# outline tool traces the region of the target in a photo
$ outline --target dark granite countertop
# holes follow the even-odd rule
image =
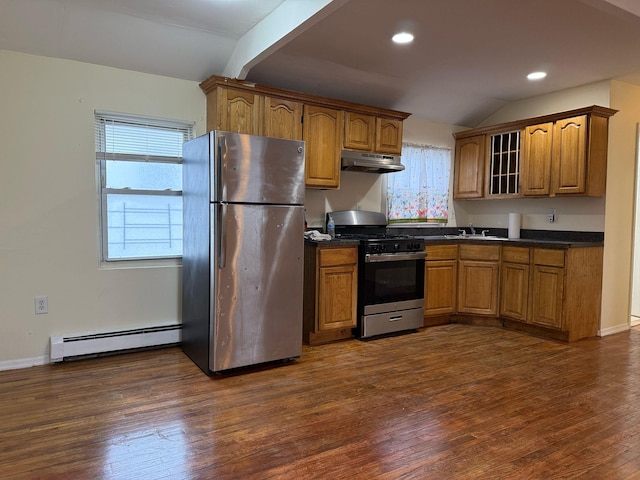
[[[507,229],[499,228],[489,228],[487,235],[498,237],[494,239],[483,239],[457,238],[459,231],[456,227],[408,228],[399,228],[389,227],[387,232],[398,235],[408,235],[423,239],[427,245],[451,243],[460,244],[468,243],[479,244],[500,244],[535,247],[536,246],[548,248],[572,248],[604,246],[604,232],[559,231],[533,230],[521,229],[521,239],[511,239],[507,238],[508,233]],[[358,245],[359,241],[355,239],[344,239],[336,238],[328,241],[305,239],[305,243],[318,246],[351,246]],[[481,232],[484,228],[476,227],[476,232]]]
[[[305,238],[305,243],[308,244],[318,246],[328,246],[332,247],[341,246],[356,246],[359,244],[359,240],[351,239],[343,239],[321,240],[314,240]]]
[[[525,238],[515,239],[501,238],[489,239],[451,238],[451,236],[438,235],[426,236],[416,235],[416,238],[424,239],[426,245],[439,244],[498,244],[523,246],[538,246],[548,248],[574,248],[599,246],[603,246],[603,241],[582,241],[570,240],[548,239],[537,239]]]
[[[523,246],[542,246],[550,248],[588,247],[604,245],[604,232],[598,232],[538,230],[521,229],[519,239],[508,239],[508,230],[503,228],[488,228],[476,227],[476,233],[487,229],[487,235],[501,237],[495,240],[481,239],[477,240],[471,239],[454,238],[459,234],[459,229],[454,227],[416,228],[392,228],[388,229],[396,234],[411,235],[425,240],[426,244],[441,243],[491,243],[499,243]],[[470,234],[468,226],[465,230]]]

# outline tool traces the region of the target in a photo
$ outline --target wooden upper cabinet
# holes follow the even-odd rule
[[[403,124],[401,120],[379,117],[347,111],[345,114],[345,127],[344,148],[348,149],[387,154],[400,155],[402,148],[402,128]]]
[[[483,194],[485,153],[485,149],[486,135],[479,135],[462,139],[456,141],[455,149],[454,172],[454,198],[459,199],[482,198]]]
[[[541,124],[527,126],[524,130],[523,136],[521,141],[522,145],[521,153],[522,153],[521,171],[522,193],[525,196],[536,196],[549,195],[550,191],[551,166],[553,138],[553,121]]]
[[[350,112],[345,112],[345,128],[344,147],[347,149],[360,150],[372,152],[374,148],[376,118],[374,116],[361,114]]]
[[[212,75],[199,85],[207,97],[207,130],[218,130],[306,141],[305,163],[306,167],[306,186],[310,188],[338,189],[340,185],[340,154],[344,146],[345,133],[348,149],[395,154],[401,154],[402,132],[402,122],[411,114],[394,110],[375,107],[252,83],[241,80]],[[345,132],[345,116],[347,120]]]
[[[587,147],[586,143],[587,115],[579,116],[557,121],[554,126],[553,137],[553,194],[582,194],[586,192]]]
[[[343,112],[338,110],[323,107],[304,105],[303,138],[306,142],[305,172],[306,187],[315,188],[338,189],[340,184],[340,157],[343,141]]]
[[[376,119],[376,125],[375,146],[374,151],[380,153],[387,153],[395,155],[401,155],[402,145],[403,122],[400,120],[378,117]]]
[[[226,88],[217,88],[207,95],[207,130],[221,130],[246,134],[261,135],[261,107],[263,96],[250,92]]]
[[[266,96],[264,99],[264,114],[263,135],[271,137],[298,140],[302,140],[302,114],[303,108],[302,103],[294,101],[274,97]]]
[[[511,198],[523,196],[601,196],[605,195],[606,179],[609,118],[618,111],[596,105],[588,107],[454,133],[456,144],[456,152],[454,176],[454,199],[476,198]],[[505,166],[500,162],[500,169],[494,168],[498,157],[492,150],[494,139],[514,131],[521,131],[519,177],[520,189],[516,194],[511,187],[512,178],[504,179]],[[486,165],[486,176],[484,192],[478,185],[477,167],[483,158]],[[489,138],[490,142],[480,142],[481,137]],[[506,196],[502,184],[508,185]],[[495,196],[497,183],[501,186]],[[514,154],[509,147],[509,155]],[[505,171],[512,173],[510,167]]]

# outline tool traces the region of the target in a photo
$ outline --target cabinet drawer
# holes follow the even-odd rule
[[[502,260],[506,262],[526,264],[530,263],[529,262],[529,248],[523,247],[503,246],[502,253]]]
[[[498,261],[500,258],[500,245],[459,245],[460,259],[489,260],[493,260]]]
[[[564,250],[547,249],[543,249],[535,248],[533,251],[533,256],[534,264],[539,265],[543,265],[559,267],[564,267],[565,254]]]
[[[457,260],[458,245],[432,245],[430,246],[426,246],[425,250],[427,254],[426,261],[446,260]]]
[[[319,249],[319,262],[321,267],[356,264],[357,262],[357,248],[353,247],[347,248],[323,248]]]

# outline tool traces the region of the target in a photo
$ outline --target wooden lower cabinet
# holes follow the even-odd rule
[[[539,248],[530,248],[529,298],[526,318],[519,319],[512,315],[501,314],[506,320],[505,325],[567,341],[572,341],[596,335],[600,324],[603,247],[571,247],[561,249]],[[520,321],[516,323],[509,323],[512,318]]]
[[[457,267],[458,245],[434,245],[426,247],[427,258],[425,264],[425,298],[424,317],[430,317],[452,314],[456,312],[457,272]],[[425,324],[429,323],[425,320]]]
[[[559,329],[563,328],[563,297],[566,251],[562,249],[547,249],[535,248],[530,250],[532,258],[531,273],[531,299],[529,320],[533,324]]]
[[[494,245],[470,245],[466,244],[459,247],[458,279],[458,313],[480,315],[498,316],[498,286],[499,274],[500,246]]]
[[[562,313],[564,272],[563,268],[541,265],[533,265],[532,269],[531,288],[531,310],[530,323],[560,329],[562,328]]]
[[[500,316],[522,321],[526,322],[528,318],[529,280],[529,247],[522,247],[504,246],[502,253],[500,304]]]
[[[305,244],[305,266],[303,320],[303,341],[311,345],[324,343],[352,336],[352,328],[356,327],[357,313],[357,246],[331,247],[318,246]]]
[[[467,322],[498,325],[560,340],[570,341],[596,336],[600,324],[603,246],[578,246],[551,248],[525,247],[506,243],[501,246],[472,243],[426,245],[427,259],[425,263],[425,327],[450,322]]]

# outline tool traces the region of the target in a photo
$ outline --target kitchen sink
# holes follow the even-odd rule
[[[451,239],[470,240],[506,240],[505,238],[492,235],[470,234],[465,235],[445,235],[445,238]]]

